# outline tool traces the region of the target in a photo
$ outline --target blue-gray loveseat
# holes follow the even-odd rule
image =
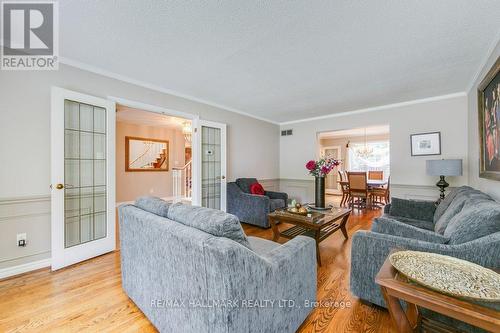
[[[350,288],[353,294],[367,301],[385,307],[385,303],[379,288],[375,282],[375,277],[390,252],[395,249],[402,249],[438,253],[455,257],[470,261],[486,267],[496,269],[500,268],[500,204],[486,194],[466,186],[453,189],[438,206],[434,202],[426,201],[407,200],[392,198],[391,204],[386,206],[383,216],[374,220],[370,231],[359,231],[354,234],[352,241]]]
[[[287,193],[269,191],[265,191],[265,195],[255,195],[250,193],[250,188],[251,184],[258,182],[256,178],[240,178],[233,182],[229,182],[227,185],[227,209],[228,213],[236,215],[240,221],[265,228],[269,228],[268,214],[279,208],[283,208],[287,205],[288,197]]]
[[[180,204],[171,205],[161,199],[147,197],[138,199],[134,205],[124,205],[119,207],[122,282],[123,288],[127,294],[160,332],[245,332],[295,332],[313,308],[303,305],[316,300],[316,266],[315,243],[311,237],[299,236],[282,245],[271,241],[245,235],[237,218],[233,215],[216,210]]]

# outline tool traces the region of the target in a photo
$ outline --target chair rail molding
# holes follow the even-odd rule
[[[312,176],[311,179],[279,179],[279,190],[288,194],[289,198],[297,200],[299,202],[305,203],[314,201],[314,179]]]
[[[428,200],[436,201],[439,197],[439,189],[434,185],[422,185],[400,184],[395,184],[391,183],[390,189],[391,193],[391,197],[395,197],[405,199]],[[454,187],[449,187],[446,192],[448,193]]]
[[[9,197],[0,198],[0,224],[2,231],[0,234],[0,278],[4,278],[10,276],[19,274],[44,267],[50,266],[50,231],[51,211],[50,204],[51,202],[50,195],[37,195],[35,196]],[[18,247],[16,243],[18,233],[27,233],[27,247]]]
[[[391,183],[391,196],[406,199],[431,200],[437,200],[439,196],[439,192],[436,186],[432,185],[423,185],[397,184]],[[300,202],[312,202],[314,199],[314,181],[311,176],[311,180],[303,179],[279,179],[279,190],[288,193],[290,199],[295,199]],[[447,191],[448,192],[453,187],[449,187]]]
[[[280,186],[279,185],[280,180],[276,178],[272,179],[260,179],[258,180],[260,184],[264,187],[265,190],[274,191],[279,191]]]

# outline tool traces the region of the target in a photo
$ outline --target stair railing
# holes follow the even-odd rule
[[[190,199],[192,196],[192,161],[187,162],[182,168],[173,168],[173,192],[174,202],[180,202],[184,198]]]

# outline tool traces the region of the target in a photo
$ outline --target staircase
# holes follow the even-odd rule
[[[162,150],[159,154],[159,157],[156,158],[156,162],[152,162],[152,164],[153,168],[158,169],[160,169],[165,162],[167,158],[166,148],[162,148]]]
[[[146,143],[143,152],[129,164],[129,168],[152,169],[160,169],[166,162],[168,153],[167,148],[163,148],[159,145],[155,145],[152,143]]]

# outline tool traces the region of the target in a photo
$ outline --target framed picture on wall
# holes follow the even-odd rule
[[[441,141],[440,132],[430,132],[428,133],[422,133],[414,134],[410,135],[411,151],[411,156],[422,156],[437,155],[441,155]]]
[[[478,118],[479,132],[480,154],[480,160],[479,177],[496,180],[500,180],[500,72],[500,56],[478,87],[477,96],[478,94]]]
[[[169,142],[166,140],[162,140],[154,139],[125,136],[125,172],[148,171],[169,171]]]

